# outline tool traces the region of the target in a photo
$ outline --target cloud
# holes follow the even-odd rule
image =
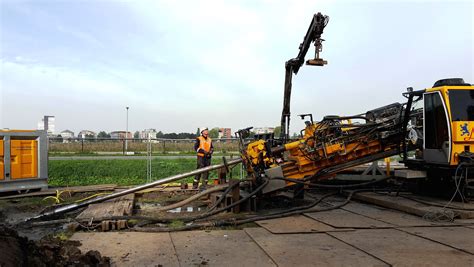
[[[472,82],[472,32],[467,5],[390,3],[383,5],[370,1],[353,2],[313,1],[146,1],[90,1],[74,3],[64,1],[33,4],[26,2],[10,10],[2,21],[2,81],[3,101],[20,101],[25,94],[49,96],[40,99],[51,103],[51,109],[42,109],[39,103],[31,102],[31,111],[24,116],[40,117],[42,112],[54,112],[57,116],[72,117],[70,107],[86,107],[90,118],[85,128],[115,128],[121,121],[120,113],[125,105],[131,106],[132,114],[140,114],[133,121],[136,128],[154,128],[172,131],[193,131],[202,124],[237,128],[251,126],[273,126],[278,123],[281,111],[285,61],[295,56],[314,12],[320,11],[332,17],[325,34],[323,57],[329,61],[329,65],[323,68],[303,67],[293,81],[292,114],[313,112],[316,119],[326,114],[352,114],[400,100],[400,92],[407,86],[426,87],[449,74],[463,76]],[[83,121],[75,120],[63,120],[57,128],[72,128]],[[107,119],[99,120],[96,114],[102,112],[101,106],[108,107]],[[402,12],[405,16],[402,23],[396,22]],[[3,125],[11,124],[13,120],[4,120]],[[8,110],[18,108],[8,103]]]

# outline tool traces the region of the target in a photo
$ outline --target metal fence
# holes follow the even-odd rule
[[[110,154],[116,154],[129,152],[133,152],[139,154],[146,154],[150,146],[153,153],[195,153],[194,148],[195,139],[164,139],[160,138],[148,139],[138,139],[134,138],[130,139],[93,138],[71,138],[49,137],[49,153],[87,153]],[[233,138],[231,139],[217,139],[213,140],[214,151],[223,153],[236,152],[238,151],[238,139]]]

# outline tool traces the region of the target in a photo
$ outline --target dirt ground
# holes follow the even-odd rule
[[[0,251],[2,251],[2,255],[0,258],[0,266],[89,266],[110,266],[110,259],[107,257],[102,257],[99,251],[91,250],[83,254],[78,248],[82,244],[77,241],[62,241],[58,239],[51,239],[45,238],[38,241],[31,241],[24,237],[20,237],[15,230],[6,226],[0,226]]]
[[[161,207],[183,200],[196,192],[169,188],[169,191],[155,191],[135,195],[133,210],[133,215],[166,218],[171,218],[172,222],[139,226],[136,230],[131,223],[130,228],[119,231],[100,232],[99,228],[89,227],[71,230],[66,223],[37,227],[22,227],[18,223],[51,207],[52,203],[39,198],[20,198],[0,201],[0,221],[10,226],[0,226],[0,250],[5,257],[0,257],[0,266],[62,266],[69,265],[110,266],[199,266],[203,265],[218,266],[274,266],[303,265],[318,263],[323,266],[346,265],[380,266],[429,264],[453,262],[461,266],[474,266],[474,255],[472,239],[465,237],[474,235],[474,219],[454,222],[430,222],[416,216],[354,201],[339,209],[328,211],[262,221],[238,226],[214,226],[194,231],[146,232],[146,227],[154,228],[167,227],[172,230],[184,226],[185,218],[204,212],[209,201],[202,199],[180,208],[167,211],[158,211]],[[284,197],[275,197],[270,201],[261,201],[259,213],[263,214],[306,204],[307,200],[290,200]],[[65,197],[66,204],[95,193],[90,192]],[[324,207],[343,202],[345,198],[332,197],[320,205]],[[243,212],[237,215],[232,213],[220,213],[218,218],[247,216],[253,213]],[[74,218],[80,211],[55,218]],[[403,245],[398,244],[401,237],[404,241]]]

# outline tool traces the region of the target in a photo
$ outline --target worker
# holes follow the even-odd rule
[[[197,137],[195,142],[194,149],[197,153],[197,169],[206,167],[211,165],[211,159],[213,151],[212,139],[208,135],[208,128],[204,126],[201,130],[201,136]],[[202,188],[205,189],[207,185],[209,172],[206,172],[201,174],[197,174],[194,179],[193,185],[193,189],[197,189],[200,181],[200,177],[202,177]]]

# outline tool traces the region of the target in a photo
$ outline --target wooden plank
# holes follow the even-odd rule
[[[112,266],[179,266],[179,264],[173,244],[169,233],[148,233],[126,232],[102,232],[96,233],[86,232],[88,233],[80,232],[74,234],[70,239],[79,241],[83,244],[78,248],[84,253],[90,250],[96,250],[100,252],[102,256],[107,256],[111,258]]]
[[[275,234],[303,233],[315,233],[333,231],[341,231],[341,229],[337,229],[328,225],[302,215],[293,216],[259,221],[255,222],[260,226]],[[346,230],[352,230],[350,229],[343,229]]]
[[[422,217],[430,212],[436,212],[441,210],[441,207],[435,207],[424,204],[398,196],[384,195],[368,192],[366,193],[358,193],[353,196],[354,199],[384,207],[397,210],[404,212]],[[461,219],[469,219],[474,218],[474,211],[468,211],[456,210],[456,212]]]
[[[112,191],[118,186],[114,184],[107,184],[105,185],[97,185],[83,186],[65,187],[51,188],[37,192],[28,193],[6,196],[0,197],[0,200],[7,199],[12,199],[28,197],[34,197],[43,196],[56,195],[56,190],[63,191],[68,191],[72,193],[88,192],[107,191]]]
[[[407,266],[474,266],[474,257],[469,254],[447,246],[416,236],[394,229],[370,229],[368,230],[359,230],[351,232],[334,232],[326,234],[333,236],[374,256],[392,265]]]
[[[295,234],[275,235],[262,228],[246,228],[244,229],[275,262],[279,266],[388,266],[379,260],[336,239],[324,233],[308,234]]]
[[[269,258],[261,248],[242,230],[217,230],[213,231],[197,231],[175,232],[171,233],[171,237],[174,244],[179,261],[181,266],[201,266],[205,265],[216,266],[275,266],[274,262]]]
[[[440,223],[436,222],[432,222],[428,221],[416,216],[396,211],[391,210],[376,206],[365,204],[352,202],[341,208],[342,209],[371,218],[377,220],[382,221],[395,226],[405,227],[428,226],[436,226],[445,225],[450,226],[453,224],[450,222]]]
[[[465,251],[474,255],[474,229],[463,227],[418,227],[414,228],[407,228],[402,230],[413,234],[430,239],[450,246]]]
[[[327,211],[321,212],[307,213],[303,214],[322,223],[324,223],[331,226],[335,228],[386,228],[393,227],[393,225],[366,217],[344,210],[340,209]]]
[[[109,200],[101,203],[91,204],[82,212],[76,217],[77,219],[98,218],[108,217],[115,216],[121,216],[132,215],[133,209],[134,197],[133,193],[118,198]]]

